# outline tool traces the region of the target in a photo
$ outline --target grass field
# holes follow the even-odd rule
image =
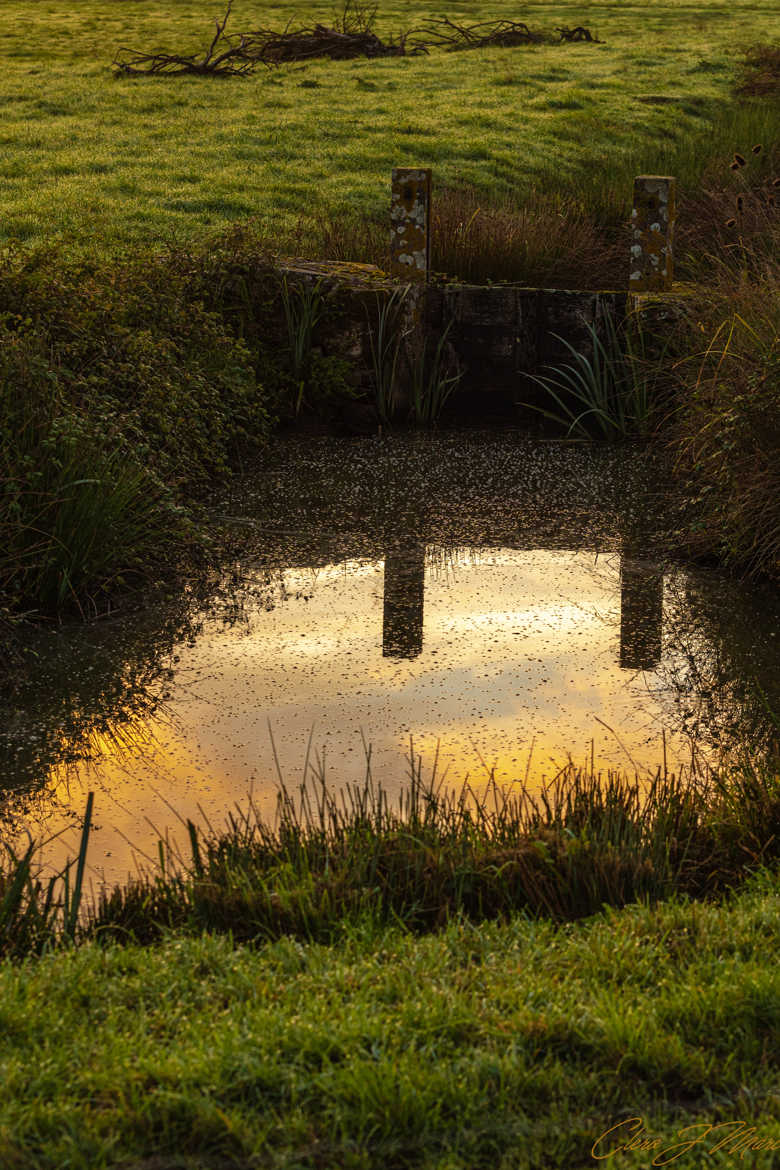
[[[572,1170],[597,1165],[591,1150],[622,1170],[673,1163],[677,1170],[747,1166],[770,1170],[780,1148],[777,1035],[780,1024],[778,881],[767,877],[725,904],[672,903],[607,912],[567,928],[517,917],[504,924],[451,924],[441,933],[417,939],[396,929],[354,928],[332,947],[281,940],[254,952],[222,938],[170,939],[153,948],[90,945],[18,966],[0,963],[0,1162],[5,1170],[223,1170],[361,1168],[448,1170]],[[598,1143],[606,1129],[642,1117],[650,1146],[620,1150],[637,1131],[630,1124]]]
[[[549,45],[397,59],[319,62],[260,70],[250,78],[116,78],[110,64],[120,47],[195,52],[208,43],[225,5],[187,0],[108,0],[4,1],[0,206],[0,241],[62,243],[66,251],[109,252],[132,241],[191,240],[251,215],[275,233],[289,233],[319,210],[336,219],[350,212],[382,217],[388,202],[390,169],[395,165],[431,165],[438,187],[473,187],[494,202],[537,190],[580,192],[588,206],[622,206],[635,172],[676,172],[683,183],[694,186],[721,138],[724,166],[734,151],[776,134],[776,107],[769,102],[734,112],[732,92],[739,46],[778,38],[780,23],[773,1],[684,3],[534,4],[459,2],[447,13],[467,20],[521,18],[536,30],[585,23],[605,41],[599,45]],[[230,27],[235,31],[334,17],[333,5],[235,1]],[[444,8],[388,0],[380,5],[376,28],[383,34],[410,28]]]

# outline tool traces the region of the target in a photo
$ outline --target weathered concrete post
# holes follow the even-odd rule
[[[676,181],[674,177],[651,175],[635,177],[633,198],[631,258],[629,280],[629,292],[665,291],[671,288],[673,277],[673,232],[676,213],[675,197]]]
[[[410,168],[394,168],[392,172],[391,203],[391,274],[407,282],[427,280],[430,263],[430,217],[431,173],[430,169]]]

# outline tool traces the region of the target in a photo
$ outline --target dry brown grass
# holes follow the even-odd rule
[[[515,201],[497,200],[488,193],[470,188],[435,190],[432,207],[432,269],[436,276],[470,283],[512,283],[535,287],[586,289],[618,289],[627,287],[630,207],[624,197],[606,191],[601,206],[595,211],[579,199],[536,191]],[[676,279],[689,282],[708,281],[715,255],[726,259],[742,252],[744,260],[773,254],[780,201],[778,143],[746,143],[742,155],[727,149],[715,151],[698,187],[680,191],[675,246]],[[386,270],[389,263],[389,233],[386,219],[355,215],[335,217],[323,209],[300,219],[294,232],[268,241],[268,248],[289,255],[307,255],[329,260],[370,262]]]
[[[767,97],[780,95],[780,42],[759,44],[750,47],[745,53],[745,62],[737,91],[740,95],[748,97]]]
[[[544,287],[597,289],[626,287],[628,272],[627,244],[620,229],[607,229],[574,199],[551,198],[539,193],[513,206],[507,203],[492,206],[472,190],[442,191],[435,204],[432,262],[435,271],[469,282],[506,281]]]
[[[675,347],[689,355],[676,364],[681,383],[675,438],[681,467],[699,504],[700,519],[692,538],[694,550],[706,555],[715,554],[739,570],[780,580],[780,297],[780,217],[776,217],[772,231],[751,240],[745,234],[710,257],[709,281],[692,298]]]
[[[436,276],[471,283],[508,282],[540,287],[598,289],[626,287],[628,267],[626,230],[617,216],[597,218],[576,200],[536,193],[519,203],[492,202],[490,197],[468,188],[459,190],[445,189],[436,192],[433,205],[431,265]],[[298,255],[315,255],[320,259],[372,263],[386,270],[389,264],[389,233],[386,221],[355,216],[335,218],[326,212],[320,212],[299,222],[295,232],[273,242],[275,250]]]

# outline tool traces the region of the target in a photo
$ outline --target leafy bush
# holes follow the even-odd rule
[[[246,435],[266,432],[268,415],[257,391],[250,352],[218,316],[191,297],[176,257],[129,258],[104,265],[60,266],[54,258],[31,256],[14,264],[11,258],[0,272],[0,312],[6,310],[8,327],[20,324],[40,338],[56,376],[66,389],[68,400],[95,420],[101,419],[113,438],[119,432],[139,457],[166,478],[195,487],[226,470],[229,457]]]
[[[188,531],[183,505],[202,493],[214,477],[225,475],[246,443],[265,437],[271,422],[248,348],[217,315],[189,296],[186,277],[170,258],[130,259],[110,265],[61,266],[54,257],[7,255],[0,271],[0,514],[0,589],[15,606],[52,611],[83,602],[124,583],[127,574],[145,575],[172,560]]]
[[[20,606],[34,605],[48,611],[60,610],[125,583],[128,576],[142,573],[177,529],[177,513],[168,492],[136,462],[128,458],[119,446],[111,448],[105,417],[97,428],[88,413],[77,411],[69,401],[61,380],[42,352],[39,337],[28,338],[2,325],[0,329],[0,536],[0,591]]]

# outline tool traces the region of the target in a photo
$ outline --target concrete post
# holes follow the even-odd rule
[[[631,258],[629,280],[629,292],[665,291],[671,288],[673,277],[673,231],[676,214],[675,197],[676,180],[672,177],[652,175],[646,175],[635,178],[633,200]]]
[[[408,282],[427,280],[430,263],[430,215],[431,173],[430,169],[410,168],[394,168],[392,172],[391,205],[391,275]]]

